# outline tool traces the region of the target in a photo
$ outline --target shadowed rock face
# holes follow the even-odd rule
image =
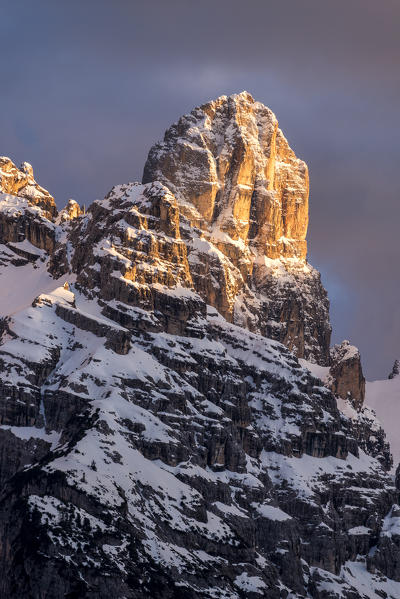
[[[393,366],[392,370],[388,376],[388,379],[392,379],[400,375],[400,361],[397,359],[396,359]]]
[[[37,260],[39,256],[35,249],[51,252],[54,250],[56,242],[53,221],[57,214],[56,206],[53,198],[48,191],[37,184],[33,176],[33,170],[31,165],[24,162],[19,170],[8,157],[0,157],[0,244],[7,244],[13,252],[22,258],[22,263],[27,260]]]
[[[331,387],[334,394],[345,399],[351,399],[356,408],[360,408],[363,404],[365,396],[365,379],[362,370],[360,353],[357,348],[353,346],[346,340],[339,345],[335,345],[331,351],[331,365],[330,369]]]
[[[217,188],[201,184],[203,198],[185,198],[199,173],[189,155],[170,155],[182,176],[169,181],[116,185],[104,199],[93,202],[85,214],[73,201],[52,221],[26,197],[3,194],[0,205],[1,242],[0,275],[18,298],[18,308],[0,291],[0,597],[43,599],[257,599],[359,599],[366,579],[372,599],[400,597],[400,537],[386,533],[396,526],[398,491],[387,472],[391,465],[388,447],[374,415],[339,399],[315,377],[328,370],[314,365],[316,376],[300,365],[295,353],[325,365],[330,361],[328,302],[317,272],[305,262],[301,225],[305,184],[302,167],[282,139],[271,112],[246,94],[220,99],[193,112],[209,120],[209,150],[218,163]],[[20,256],[38,249],[24,223],[51,230],[54,242],[30,261]],[[268,220],[252,221],[252,211],[268,206],[272,226],[295,235],[285,246],[268,231]],[[349,373],[343,347],[333,358],[338,388]],[[272,201],[275,197],[281,204],[281,216]],[[245,185],[254,185],[250,199]]]

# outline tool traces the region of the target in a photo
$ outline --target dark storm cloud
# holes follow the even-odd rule
[[[398,102],[400,93],[399,42],[400,4],[395,0],[342,0],[331,2],[318,0],[176,1],[85,0],[64,2],[19,0],[3,1],[0,8],[1,154],[9,155],[16,161],[31,160],[40,183],[50,189],[61,206],[70,196],[85,204],[105,194],[114,183],[140,178],[148,149],[170,123],[192,107],[222,94],[247,90],[274,110],[295,152],[309,163],[311,180],[309,244],[311,263],[320,268],[331,298],[335,340],[347,337],[360,346],[369,377],[385,375],[400,350],[400,315],[398,266],[400,251],[398,242],[400,185],[398,176],[400,152]]]

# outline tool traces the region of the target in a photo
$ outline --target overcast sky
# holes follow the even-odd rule
[[[16,162],[32,162],[37,180],[51,191],[60,207],[71,197],[86,204],[103,195],[115,184],[140,179],[148,150],[170,124],[193,107],[218,96],[247,90],[276,113],[281,127],[297,155],[309,163],[311,184],[309,242],[309,259],[321,272],[330,297],[335,342],[348,338],[360,348],[368,379],[387,376],[396,357],[400,357],[400,280],[399,276],[400,172],[400,2],[396,0],[204,0],[63,0],[2,0],[0,24],[0,155],[8,155]]]

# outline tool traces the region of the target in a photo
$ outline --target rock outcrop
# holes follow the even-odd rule
[[[330,386],[334,394],[344,399],[348,399],[352,401],[356,408],[360,408],[363,404],[365,396],[365,379],[362,370],[360,352],[355,346],[350,345],[349,341],[345,340],[339,345],[335,345],[331,350],[331,364],[329,373],[330,381]]]
[[[318,274],[305,260],[305,231],[307,223],[307,170],[287,145],[271,112],[245,93],[205,105],[181,120],[150,155],[144,174],[161,180],[115,186],[104,200],[94,202],[85,213],[73,202],[56,218],[23,197],[7,195],[0,207],[0,221],[15,222],[18,231],[34,213],[39,226],[52,229],[55,243],[41,251],[39,263],[26,261],[22,270],[13,258],[0,260],[0,275],[22,291],[19,304],[3,302],[0,332],[0,597],[52,599],[204,599],[214,597],[234,599],[379,599],[400,597],[400,552],[396,525],[399,490],[388,473],[391,464],[387,444],[372,412],[361,411],[362,380],[357,387],[349,344],[334,349],[331,370],[338,399],[319,379],[330,367],[328,302]],[[311,371],[295,355],[308,358]],[[9,210],[20,201],[25,210]],[[2,232],[7,253],[11,242]]]
[[[72,220],[77,218],[82,215],[84,212],[77,202],[73,199],[69,199],[64,209],[59,212],[57,222],[60,223],[64,223]]]
[[[159,180],[175,194],[178,200],[189,204],[187,215],[194,225],[215,227],[218,232],[226,233],[229,239],[246,244],[269,258],[292,257],[306,258],[306,235],[308,223],[308,197],[309,191],[308,172],[306,164],[295,156],[278,126],[278,122],[272,111],[259,102],[255,102],[249,93],[244,92],[230,97],[224,96],[193,110],[191,114],[184,116],[166,132],[164,141],[151,148],[144,170],[143,183]],[[223,252],[224,241],[223,236],[219,243]]]
[[[188,240],[189,261],[196,290],[228,320],[281,341],[299,356],[328,365],[330,339],[329,304],[318,273],[306,262],[309,188],[307,165],[295,156],[278,126],[276,116],[261,103],[254,101],[250,94],[244,92],[230,97],[224,96],[193,110],[191,114],[184,116],[166,132],[164,141],[151,148],[144,170],[143,183],[159,180],[174,193],[181,213],[181,235]]]
[[[54,199],[47,190],[42,187],[35,181],[32,167],[29,163],[24,162],[19,169],[8,157],[0,157],[0,193],[16,196],[27,200],[29,205],[39,207],[42,211],[43,216],[51,220],[56,216],[57,211]]]
[[[24,264],[28,261],[36,261],[40,256],[40,252],[35,251],[36,248],[50,254],[54,249],[56,244],[55,231],[53,221],[57,215],[57,211],[54,199],[49,192],[36,183],[31,165],[24,162],[19,170],[8,157],[0,157],[0,244],[4,244],[15,254],[22,257],[20,264]],[[7,256],[3,253],[6,260]]]

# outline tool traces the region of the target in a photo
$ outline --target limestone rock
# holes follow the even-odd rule
[[[3,329],[0,347],[1,387],[0,449],[4,446],[3,493],[0,497],[0,594],[12,599],[25,596],[38,599],[50,584],[52,597],[85,596],[89,580],[96,597],[175,598],[183,583],[187,599],[197,599],[217,590],[221,596],[253,599],[249,578],[266,597],[280,599],[283,586],[299,597],[320,598],[318,580],[309,575],[316,570],[345,598],[349,585],[340,570],[368,553],[370,540],[379,537],[382,521],[397,498],[389,476],[377,460],[359,450],[352,421],[343,417],[331,392],[320,384],[283,345],[227,322],[212,307],[203,313],[200,300],[192,315],[197,322],[182,335],[169,331],[169,303],[138,309],[123,298],[106,300],[99,287],[83,288],[83,278],[79,287],[73,283],[40,295],[30,306],[13,314]],[[154,211],[141,185],[118,203],[117,194],[97,212],[98,234],[107,209],[118,223],[129,212]],[[184,311],[186,296],[178,285],[167,292]],[[110,319],[123,313],[127,315],[126,327]],[[153,221],[154,230],[173,226],[169,219],[163,224]],[[139,327],[135,326],[135,312],[143,316]],[[39,445],[23,437],[42,438]],[[105,304],[112,308],[106,315],[100,310]],[[119,254],[124,250],[121,241],[114,251]],[[36,542],[26,543],[28,533]],[[71,573],[71,559],[76,565]]]
[[[59,212],[57,222],[62,223],[73,220],[73,219],[77,218],[83,214],[83,210],[75,200],[69,199],[67,204],[64,209]]]
[[[359,350],[354,346],[350,345],[349,341],[345,340],[340,345],[336,345],[331,349],[330,385],[334,394],[344,399],[349,399],[354,403],[355,407],[360,408],[364,402],[365,392],[365,379],[363,375]]]
[[[308,221],[308,176],[307,165],[295,156],[278,126],[278,122],[272,111],[260,103],[254,101],[250,94],[245,92],[229,97],[224,96],[193,110],[191,114],[184,116],[166,132],[164,142],[157,144],[151,149],[144,169],[143,182],[159,180],[169,187],[180,201],[190,203],[195,209],[203,228],[210,225],[226,233],[233,240],[246,242],[270,258],[297,256],[304,259],[306,255],[306,236]]]
[[[378,570],[393,580],[400,581],[400,509],[399,505],[395,504],[385,518],[380,533],[376,547],[369,557],[368,564],[371,571]]]
[[[143,182],[158,180],[168,187],[175,196],[180,210],[182,237],[188,241],[189,264],[195,289],[228,320],[282,341],[299,356],[325,364],[329,363],[330,326],[329,321],[329,304],[318,273],[306,262],[306,236],[308,221],[308,172],[305,163],[297,158],[279,128],[275,115],[261,103],[254,101],[250,94],[245,92],[228,97],[223,96],[196,109],[184,116],[166,132],[164,141],[151,148],[144,170]]]
[[[24,259],[19,263],[22,265],[29,261],[35,262],[41,255],[34,248],[41,250],[46,253],[50,253],[54,250],[56,243],[54,222],[57,212],[53,197],[45,189],[38,185],[33,177],[33,170],[30,164],[24,163],[19,170],[8,157],[0,157],[0,243],[7,245],[10,250]]]
[[[45,217],[51,220],[56,216],[57,211],[54,199],[49,192],[39,185],[34,179],[32,166],[28,163],[24,162],[19,169],[15,165],[10,158],[4,156],[0,158],[0,193],[8,194],[26,199],[30,205],[41,208]]]
[[[154,322],[161,320],[169,333],[185,334],[186,327],[194,315],[200,313],[205,314],[206,306],[199,296],[193,292],[193,284],[187,258],[187,248],[180,235],[179,210],[175,199],[169,190],[158,182],[146,185],[132,184],[115,186],[103,201],[97,201],[92,204],[85,217],[76,221],[72,226],[70,241],[74,250],[69,268],[77,275],[77,283],[88,295],[98,294],[104,303],[104,310],[129,327],[129,311],[118,309],[119,301],[129,306],[158,312]],[[60,259],[51,261],[52,272],[59,274]],[[137,312],[131,326],[137,327]],[[175,298],[178,287],[180,299]],[[109,301],[116,303],[110,307]]]
[[[182,120],[184,164],[178,161],[172,133],[171,164],[183,176],[167,181],[117,185],[104,200],[94,202],[84,214],[72,202],[53,222],[25,197],[5,195],[0,206],[4,250],[0,248],[0,274],[22,295],[18,306],[9,301],[0,322],[0,596],[10,598],[191,599],[210,597],[288,599],[360,599],[367,584],[370,599],[400,597],[400,548],[397,511],[398,491],[388,473],[391,465],[388,447],[371,411],[359,410],[350,345],[343,344],[329,356],[329,304],[318,273],[305,260],[306,171],[284,143],[272,114],[245,94],[212,102]],[[53,245],[40,254],[40,266],[11,251],[33,251],[33,222],[38,231],[52,230]],[[337,389],[352,400],[339,400],[319,379],[331,363]],[[198,151],[198,125],[201,112],[209,128],[205,152]],[[219,169],[211,186],[204,178],[204,164],[212,158]],[[185,197],[197,188],[196,179],[203,197]],[[286,244],[273,227],[291,235]],[[297,360],[295,353],[326,367]],[[26,236],[12,242],[19,230]],[[24,270],[14,262],[25,259]],[[164,167],[170,158],[161,152]]]
[[[35,254],[34,248],[42,250],[47,254],[51,253],[54,249],[56,244],[56,230],[54,224],[46,218],[42,218],[42,210],[35,206],[31,206],[28,200],[15,196],[0,194],[0,243],[7,245],[12,251],[19,255],[31,254]],[[36,253],[36,259],[41,254]]]

